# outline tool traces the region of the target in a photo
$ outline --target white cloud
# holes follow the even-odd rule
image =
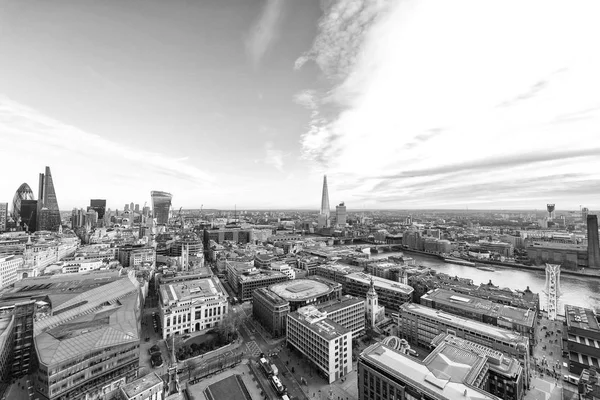
[[[48,117],[33,109],[0,95],[0,139],[5,145],[0,150],[3,161],[7,165],[20,165],[20,173],[10,176],[18,181],[25,180],[34,188],[36,176],[35,171],[40,172],[46,164],[51,167],[55,181],[68,180],[68,184],[62,185],[62,193],[57,187],[59,206],[67,206],[60,203],[62,195],[70,201],[89,201],[90,197],[97,195],[106,196],[115,200],[123,197],[131,199],[134,193],[147,192],[154,189],[163,190],[176,190],[187,194],[196,189],[205,189],[215,180],[213,176],[196,167],[189,161],[189,157],[173,157],[145,150],[143,142],[134,148],[82,130]],[[15,182],[11,182],[9,187],[3,187],[10,184],[5,179],[2,185],[2,194],[16,190]]]
[[[359,182],[352,194],[380,200],[386,195],[398,203],[416,201],[425,204],[469,201],[476,195],[491,203],[508,190],[516,197],[534,188],[545,196],[554,195],[544,189],[544,177],[558,176],[566,170],[592,174],[584,177],[574,173],[561,178],[563,187],[572,187],[572,194],[560,195],[560,184],[555,189],[556,195],[573,205],[592,199],[585,182],[597,188],[600,181],[600,152],[585,156],[564,158],[559,162],[535,161],[530,154],[578,151],[600,145],[600,74],[600,54],[595,50],[600,27],[593,18],[600,10],[600,3],[593,1],[571,3],[548,1],[412,1],[402,2],[341,0],[333,2],[326,9],[313,47],[297,61],[296,67],[300,67],[308,60],[315,61],[333,85],[328,95],[320,100],[320,104],[332,103],[343,109],[331,117],[319,107],[301,141],[304,155],[327,169],[332,181],[353,177]],[[517,166],[496,164],[485,167],[487,159],[513,157],[530,162]],[[446,172],[435,182],[425,173],[409,178],[406,171],[426,171],[433,167]],[[485,166],[466,173],[459,164],[466,162]],[[486,183],[487,189],[474,193],[466,187]]]
[[[261,60],[268,50],[271,45],[273,45],[277,38],[282,20],[286,0],[266,0],[260,15],[252,26],[248,37],[245,41],[246,50],[254,66],[258,66]]]
[[[265,152],[266,152],[264,160],[265,163],[274,167],[279,171],[282,172],[284,171],[284,154],[281,150],[276,148],[273,142],[267,141],[265,144]]]

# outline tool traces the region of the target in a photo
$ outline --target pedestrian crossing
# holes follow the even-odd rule
[[[255,356],[256,356],[260,355],[261,351],[258,345],[255,341],[251,341],[246,343],[246,346],[250,355]]]

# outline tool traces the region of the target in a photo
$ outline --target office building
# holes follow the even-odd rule
[[[170,283],[160,285],[159,296],[159,314],[161,321],[162,337],[167,338],[173,335],[181,335],[215,327],[224,319],[228,312],[228,297],[216,278],[206,278],[192,281]]]
[[[525,247],[527,252],[528,257],[534,264],[539,265],[545,263],[559,264],[564,267],[575,268],[588,267],[588,247],[581,244],[561,243],[537,240],[532,240],[527,243]]]
[[[39,173],[39,183],[37,219],[38,226],[36,230],[57,231],[61,223],[60,211],[58,206],[57,199],[50,168],[46,165],[45,173]]]
[[[0,397],[4,395],[5,384],[4,383],[9,381],[11,376],[11,365],[13,353],[14,331],[14,318],[11,312],[0,307]]]
[[[506,329],[475,321],[437,310],[418,304],[407,303],[400,307],[398,321],[398,332],[399,336],[406,339],[410,343],[425,347],[430,347],[433,340],[438,334],[444,332],[506,354],[519,360],[525,371],[529,371],[530,365],[529,339]],[[529,385],[529,379],[526,373],[526,384]]]
[[[365,299],[356,297],[345,295],[338,299],[332,300],[315,305],[319,311],[326,314],[328,318],[346,328],[351,330],[353,339],[363,334],[366,328],[365,319]]]
[[[31,233],[35,232],[37,227],[37,218],[38,200],[32,200],[22,199],[20,205],[20,226],[25,230]]]
[[[588,247],[588,267],[593,268],[600,268],[600,245],[598,229],[598,219],[596,215],[587,215],[587,225]]]
[[[290,280],[288,276],[280,272],[274,271],[270,271],[258,269],[252,265],[244,263],[236,263],[226,261],[226,268],[228,281],[236,296],[235,300],[241,302],[251,300],[253,291],[259,288],[269,286],[273,284]]]
[[[153,218],[157,219],[156,220],[157,224],[162,225],[168,224],[170,210],[172,197],[170,193],[159,191],[151,191],[152,209]]]
[[[598,375],[598,370],[594,368],[583,370],[579,378],[578,386],[579,400],[595,400],[600,399],[600,381]]]
[[[120,400],[164,400],[165,388],[164,381],[159,377],[157,373],[151,373],[135,380],[120,388],[121,394]]]
[[[8,203],[0,203],[0,232],[3,232],[7,230],[8,214]]]
[[[523,309],[495,303],[489,300],[482,299],[472,296],[456,293],[452,291],[444,289],[434,289],[422,296],[420,300],[420,304],[466,318],[518,332],[521,335],[528,338],[530,351],[533,351],[536,339],[536,326],[537,316],[535,310]]]
[[[381,400],[386,399],[409,400],[419,399],[428,400],[460,400],[467,399],[490,400],[501,399],[485,390],[489,385],[487,356],[468,351],[451,344],[446,344],[438,348],[422,361],[380,343],[375,343],[367,348],[360,354],[358,362],[358,400]],[[505,399],[519,399],[519,397],[506,396]]]
[[[414,290],[411,286],[366,274],[362,273],[352,273],[345,276],[345,280],[342,284],[344,293],[358,297],[366,298],[372,282],[377,293],[379,305],[384,306],[387,312],[396,312],[401,305],[412,300],[412,294]]]
[[[336,225],[340,227],[345,227],[347,222],[347,214],[346,207],[344,201],[337,206],[336,207]]]
[[[290,306],[290,311],[295,311],[299,308],[311,304],[316,304],[335,299],[339,299],[342,294],[342,286],[338,283],[315,277],[318,279],[303,279],[291,280],[271,285],[267,288],[272,292],[284,300],[289,302]]]
[[[32,365],[32,357],[34,348],[33,339],[33,324],[35,308],[35,301],[20,298],[10,300],[0,299],[0,373],[3,379],[7,379],[7,373],[9,377],[19,378],[28,374]]]
[[[567,332],[563,337],[563,347],[567,353],[570,372],[579,375],[585,369],[589,369],[593,367],[600,371],[600,331],[599,316],[592,310],[570,305],[565,305],[566,328]]]
[[[287,345],[292,347],[301,353],[316,367],[318,372],[330,383],[346,375],[352,371],[352,331],[328,318],[326,313],[321,313],[313,306],[301,307],[298,311],[289,314],[287,320]]]
[[[252,303],[253,311],[253,317],[274,337],[280,337],[285,334],[286,326],[286,320],[290,310],[289,302],[276,295],[267,288],[263,287],[258,289],[253,292],[253,299]]]
[[[92,210],[96,211],[97,215],[97,225],[101,227],[102,226],[104,226],[104,222],[106,211],[106,200],[104,199],[91,199],[90,201],[90,205],[87,210]]]
[[[219,229],[205,230],[205,245],[211,240],[219,244],[228,241],[235,243],[242,244],[246,244],[252,242],[252,229],[226,228],[221,228]]]
[[[156,259],[156,250],[152,247],[144,245],[124,245],[118,247],[116,257],[123,267],[130,267],[136,269],[146,266],[154,266]]]
[[[318,228],[330,228],[330,207],[328,191],[327,178],[325,174],[323,181],[322,196],[320,214],[318,220]]]
[[[22,183],[14,194],[12,203],[11,208],[11,216],[14,222],[18,223],[21,216],[21,202],[24,200],[34,200],[34,194],[32,190],[27,183]],[[35,226],[31,229],[35,230]]]
[[[17,270],[24,264],[24,260],[22,256],[17,255],[13,255],[5,256],[0,255],[0,289],[9,286],[17,281]]]

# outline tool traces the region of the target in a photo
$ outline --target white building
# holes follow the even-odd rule
[[[270,265],[269,269],[273,270],[278,271],[286,275],[287,275],[290,280],[294,280],[296,276],[295,270],[289,265],[287,263],[281,262],[274,262]]]
[[[159,314],[161,319],[162,337],[167,338],[174,334],[184,334],[211,328],[218,325],[228,313],[228,305],[227,296],[216,279],[210,278],[205,278],[191,281],[164,284],[160,286],[159,295]]]
[[[331,383],[346,375],[352,371],[352,330],[347,328],[327,318],[327,313],[318,311],[315,306],[305,306],[288,315],[287,322],[287,343],[293,346],[310,360],[327,380]]]
[[[17,269],[23,265],[24,261],[23,256],[12,255],[0,257],[0,289],[9,286],[17,281]]]

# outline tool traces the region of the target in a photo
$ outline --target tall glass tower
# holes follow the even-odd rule
[[[321,206],[319,221],[319,227],[330,227],[330,207],[328,191],[327,179],[326,175],[324,175]]]
[[[21,215],[22,200],[34,200],[34,193],[27,183],[23,183],[17,190],[13,198],[11,210],[11,216],[15,223],[18,223],[19,219]],[[31,227],[35,230],[35,226]]]
[[[152,208],[153,212],[153,217],[156,218],[157,224],[167,225],[168,221],[171,204],[172,195],[170,193],[159,191],[151,191]]]
[[[40,173],[39,178],[39,188],[38,207],[37,218],[38,230],[47,230],[51,231],[58,230],[61,223],[60,211],[58,205],[52,176],[49,167],[45,166],[45,173]]]

